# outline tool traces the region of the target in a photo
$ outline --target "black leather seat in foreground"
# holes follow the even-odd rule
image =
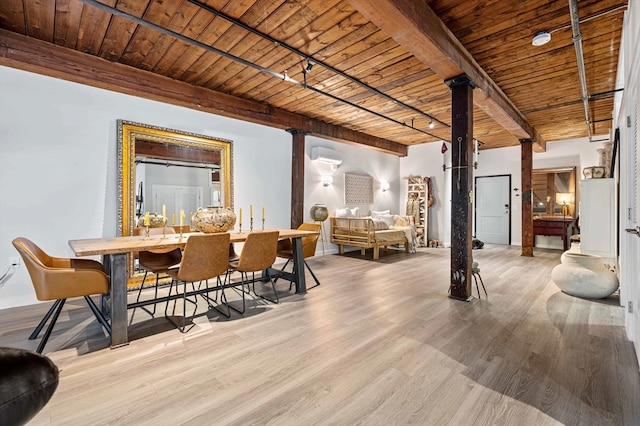
[[[33,418],[48,402],[58,386],[59,374],[58,369],[49,358],[30,351],[12,348],[0,348],[0,425],[6,426],[23,425]]]

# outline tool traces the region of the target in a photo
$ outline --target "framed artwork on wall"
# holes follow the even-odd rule
[[[362,204],[373,204],[373,177],[366,175],[361,175],[346,173],[344,174],[345,184],[345,205]]]

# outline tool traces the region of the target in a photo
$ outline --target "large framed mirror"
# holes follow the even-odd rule
[[[574,217],[576,205],[575,193],[576,177],[576,167],[561,167],[563,168],[534,169],[532,175],[533,198],[532,202],[533,212],[534,216],[543,217],[557,217],[561,218]]]
[[[147,212],[160,214],[165,209],[168,226],[178,225],[180,211],[185,212],[184,226],[188,229],[191,223],[191,215],[201,206],[217,206],[233,208],[233,168],[232,141],[203,135],[122,120],[117,120],[118,174],[118,236],[126,236],[133,235],[139,218]],[[134,256],[130,256],[129,268],[130,274],[130,285],[140,282],[141,278],[136,269]]]

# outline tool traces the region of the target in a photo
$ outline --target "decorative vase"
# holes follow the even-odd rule
[[[561,264],[554,267],[551,274],[551,278],[560,289],[564,292],[571,295],[584,298],[598,299],[605,298],[614,293],[618,287],[618,280],[615,274],[606,267],[601,256],[567,251],[561,255]]]
[[[149,217],[150,221],[149,226],[151,228],[156,228],[161,227],[165,225],[168,220],[160,214],[154,213],[149,213]],[[144,214],[140,215],[136,223],[138,227],[143,227],[145,226],[144,222],[145,216]]]
[[[225,232],[233,228],[236,221],[236,215],[231,209],[224,207],[199,207],[192,218],[192,225],[199,231],[205,233],[212,233]]]
[[[595,166],[590,166],[592,167],[587,167],[583,169],[583,174],[586,180],[587,179],[595,179],[604,178],[606,177],[608,173],[608,169],[607,167]]]
[[[323,204],[315,204],[311,207],[310,211],[310,215],[313,220],[321,222],[327,219],[329,214],[327,206]]]

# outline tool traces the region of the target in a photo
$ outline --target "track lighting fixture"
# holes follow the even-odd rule
[[[305,70],[306,73],[310,73],[312,69],[314,64],[308,59],[307,60],[307,64]]]
[[[435,125],[432,118],[431,117],[429,123],[428,127],[431,129],[432,129],[436,126]]]

